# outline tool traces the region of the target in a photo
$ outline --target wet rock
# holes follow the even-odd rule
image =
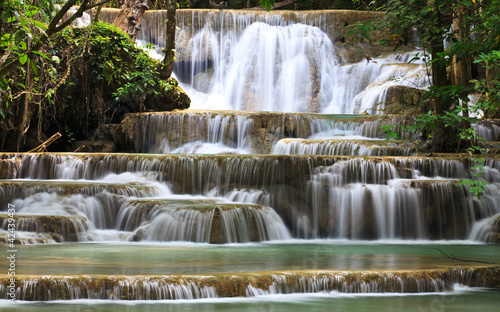
[[[491,224],[492,228],[493,243],[500,244],[500,216],[497,218],[496,218],[492,225]]]
[[[7,179],[14,178],[17,174],[19,170],[19,168],[21,164],[21,158],[19,157],[8,158],[4,158],[4,155],[0,155],[0,179]]]
[[[16,215],[16,230],[21,231],[49,234],[54,240],[59,241],[75,242],[79,240],[79,234],[85,233],[87,219],[83,217],[57,216],[44,215],[38,216],[28,216]],[[3,230],[7,230],[8,216],[0,214],[0,221]]]
[[[170,111],[180,109],[185,109],[189,108],[191,101],[189,97],[180,86],[176,86],[172,89],[168,90],[160,90],[158,95],[153,95],[150,93],[146,96],[145,105],[149,111],[155,111],[159,112],[164,111]]]

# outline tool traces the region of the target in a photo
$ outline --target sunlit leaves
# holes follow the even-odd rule
[[[271,10],[273,6],[275,1],[273,0],[259,0],[260,5],[261,7],[265,7],[267,11],[270,11]]]

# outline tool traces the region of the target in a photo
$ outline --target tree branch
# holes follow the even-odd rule
[[[435,248],[449,259],[455,260],[463,262],[473,262],[478,263],[491,264],[495,264],[494,262],[490,262],[477,260],[473,260],[463,259],[459,258],[452,254],[451,255],[451,256],[445,253],[438,248]]]
[[[69,10],[78,0],[69,0],[61,9],[51,21],[48,27],[46,32],[42,34],[40,38],[32,48],[24,53],[30,58],[33,56],[33,52],[41,49],[45,43],[51,36],[60,31],[69,25],[77,18],[82,16],[84,11],[88,10],[94,7],[105,3],[110,0],[104,0],[100,2],[93,5],[89,5],[89,0],[83,0],[79,8],[76,13],[72,15],[69,19],[58,25],[63,18]],[[20,57],[16,57],[15,59],[0,68],[0,78],[17,68],[21,65],[20,61]]]
[[[37,147],[27,152],[29,153],[33,153],[33,152],[37,153],[46,151],[47,147],[61,137],[61,134],[58,132],[52,136],[40,145]]]

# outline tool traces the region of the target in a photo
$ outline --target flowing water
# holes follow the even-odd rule
[[[353,62],[351,56],[335,43],[334,14],[315,12],[284,14],[264,14],[247,11],[225,11],[185,10],[178,14],[179,29],[176,34],[176,56],[178,60],[174,71],[193,100],[191,108],[200,109],[236,110],[253,111],[308,112],[342,114],[354,114],[364,112],[383,112],[383,104],[389,87],[398,85],[423,88],[429,84],[424,64],[419,60],[408,63],[418,52],[401,52],[374,58],[369,64],[365,60]],[[166,17],[165,12],[159,11],[150,15],[138,39],[153,42],[160,45],[166,40],[160,21]]]
[[[482,179],[489,181],[481,198],[474,197],[460,181],[478,172],[471,157],[417,157],[417,147],[411,134],[406,134],[407,141],[385,140],[380,124],[408,125],[412,121],[401,117],[378,118],[391,87],[398,85],[424,88],[429,84],[423,63],[407,63],[419,51],[404,51],[382,54],[366,63],[363,45],[345,45],[342,32],[349,12],[280,12],[268,13],[244,11],[180,10],[178,15],[176,76],[193,101],[191,110],[130,115],[125,118],[138,127],[127,135],[131,153],[96,154],[58,153],[30,154],[5,153],[0,156],[0,204],[2,208],[0,238],[7,243],[10,208],[16,213],[16,286],[10,289],[6,273],[12,264],[4,260],[0,263],[2,299],[14,288],[17,305],[0,299],[1,311],[200,311],[328,311],[332,309],[355,311],[443,311],[498,310],[498,292],[486,286],[497,286],[500,249],[493,244],[500,207],[500,160],[495,154],[485,157]],[[162,30],[165,11],[146,13],[139,39],[160,45],[166,38]],[[484,123],[473,126],[489,141],[496,141],[499,127],[496,123]],[[101,17],[110,21],[117,11],[104,10]],[[367,111],[371,115],[355,115]]]

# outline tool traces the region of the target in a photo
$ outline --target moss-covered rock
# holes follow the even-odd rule
[[[189,108],[191,101],[189,97],[179,85],[175,79],[171,78],[170,77],[169,82],[171,88],[167,90],[164,89],[159,91],[157,94],[148,93],[145,100],[145,106],[148,111],[155,112],[171,111],[176,110],[180,110]]]
[[[384,112],[388,114],[407,114],[416,116],[428,112],[431,108],[433,103],[431,99],[426,95],[427,91],[420,89],[409,87],[407,86],[395,85],[389,87],[387,90]]]

